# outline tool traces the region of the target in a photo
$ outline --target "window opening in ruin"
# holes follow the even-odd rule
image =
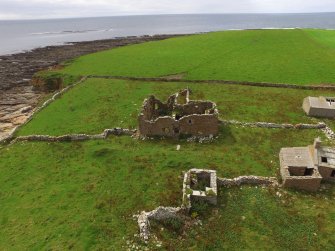
[[[328,163],[328,161],[327,157],[321,157],[321,162],[324,163]]]
[[[304,175],[305,176],[312,176],[314,172],[314,169],[308,168],[306,168]]]
[[[303,166],[301,167],[295,167],[289,166],[288,169],[290,176],[306,176],[305,174],[307,169],[309,168]]]
[[[189,122],[187,123],[192,124],[193,123],[191,119],[187,121]]]
[[[332,103],[335,103],[335,99],[331,98],[326,98],[326,101],[330,104],[328,105],[332,105]]]
[[[155,104],[155,110],[158,110],[159,108],[159,106],[156,102]]]
[[[333,170],[331,174],[332,175],[330,176],[335,178],[335,170]]]
[[[167,134],[170,133],[170,129],[168,128],[163,128],[163,132]]]
[[[174,128],[174,132],[175,134],[179,134],[180,130],[179,132],[179,128]]]

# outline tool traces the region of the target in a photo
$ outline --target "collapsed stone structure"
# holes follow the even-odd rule
[[[201,201],[213,205],[217,205],[217,201],[218,187],[228,187],[246,185],[276,186],[278,185],[277,179],[273,177],[245,176],[241,176],[233,179],[229,179],[217,177],[217,174],[215,170],[197,169],[191,169],[184,174],[183,185],[183,201],[181,207],[159,207],[152,211],[148,212],[143,211],[138,215],[136,215],[140,232],[140,236],[146,243],[150,237],[150,221],[154,220],[158,222],[163,222],[172,219],[177,219],[183,221],[190,219],[188,215],[189,215],[193,203]]]
[[[208,101],[194,101],[189,99],[190,91],[189,89],[185,89],[169,97],[167,103],[163,103],[159,100],[152,96],[146,99],[143,104],[142,110],[138,118],[139,128],[139,132],[141,136],[148,137],[156,136],[171,137],[177,138],[182,135],[189,136],[194,136],[205,137],[218,135],[219,129],[218,111],[215,103]]]
[[[198,201],[206,202],[213,205],[217,205],[217,176],[216,171],[212,170],[196,169],[191,169],[184,175],[183,188],[183,206],[188,212],[191,208],[193,202]]]
[[[282,148],[279,155],[280,159],[280,171],[283,181],[283,185],[284,187],[301,189],[309,191],[316,191],[320,188],[321,180],[330,181],[335,181],[335,150],[327,147],[322,147],[320,139],[316,138],[313,145],[304,147]]]
[[[308,116],[319,117],[331,118],[335,118],[335,97],[324,97],[320,96],[322,97],[306,97],[303,102],[303,106],[302,106],[305,112]]]

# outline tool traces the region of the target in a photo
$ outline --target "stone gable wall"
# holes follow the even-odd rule
[[[138,117],[139,133],[141,136],[148,137],[158,136],[165,137],[179,137],[180,135],[204,137],[209,136],[216,136],[219,132],[219,121],[215,103],[208,101],[191,101],[188,99],[189,91],[188,89],[180,92],[169,97],[167,103],[163,103],[152,95],[144,101],[141,113]],[[177,104],[178,95],[182,95],[186,104]],[[175,113],[176,118],[172,116]]]

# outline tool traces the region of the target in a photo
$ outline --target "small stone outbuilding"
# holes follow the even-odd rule
[[[331,118],[335,118],[335,97],[324,97],[320,96],[322,97],[306,97],[303,102],[303,109],[308,116],[317,117]]]
[[[219,129],[218,111],[215,103],[208,101],[195,101],[189,99],[190,91],[188,88],[179,92],[169,97],[165,104],[153,96],[151,96],[144,101],[141,113],[138,118],[139,128],[139,132],[141,136],[148,137],[157,136],[178,138],[183,135],[186,136],[194,136],[205,137],[218,135]]]
[[[190,210],[193,202],[198,201],[205,202],[213,205],[217,205],[217,175],[215,170],[195,169],[191,169],[184,175],[183,188],[183,207]]]
[[[316,191],[320,188],[321,180],[330,181],[335,181],[335,150],[327,147],[322,147],[320,139],[316,138],[313,145],[304,147],[282,148],[279,155],[280,159],[280,171],[282,178],[284,187],[301,189],[309,191]]]
[[[331,182],[335,182],[335,149],[327,147],[320,147],[318,150],[318,168],[323,180]]]

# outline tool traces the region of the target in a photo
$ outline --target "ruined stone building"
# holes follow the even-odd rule
[[[143,104],[142,110],[138,118],[139,130],[140,135],[149,137],[153,136],[176,137],[176,138],[182,135],[187,136],[200,136],[198,137],[214,136],[218,134],[219,130],[219,126],[218,111],[215,103],[208,101],[195,101],[189,99],[190,91],[191,90],[187,89],[179,92],[169,97],[166,104],[152,96],[146,99]]]
[[[309,191],[317,191],[319,188],[322,180],[329,181],[335,181],[335,150],[327,147],[322,147],[320,139],[315,139],[314,144],[309,146],[304,147],[282,148],[280,152],[280,171],[283,181],[283,185],[284,187],[301,189]]]
[[[319,117],[331,118],[335,118],[335,98],[333,97],[306,97],[303,102],[303,108],[306,113],[308,116]]]
[[[183,204],[184,208],[190,210],[192,206],[192,203],[196,201],[201,202],[206,202],[213,205],[217,205],[217,175],[215,170],[195,169],[191,169],[184,175],[183,188]]]

